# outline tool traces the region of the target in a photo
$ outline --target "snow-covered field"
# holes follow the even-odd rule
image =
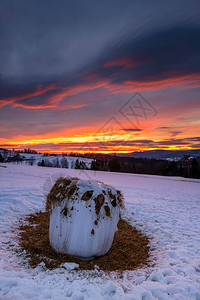
[[[155,299],[172,299],[181,300],[200,299],[200,180],[187,179],[175,177],[167,177],[119,173],[100,172],[49,168],[8,164],[1,164],[0,171],[0,189],[1,193],[0,204],[0,300],[51,299],[61,300],[68,299],[79,300],[88,299],[92,300],[107,299],[124,299],[129,300],[140,299],[144,300]],[[46,270],[42,263],[37,269],[28,269],[28,264],[24,264],[24,252],[18,257],[14,249],[18,248],[16,228],[20,218],[24,218],[28,214],[44,209],[45,205],[43,194],[43,185],[47,177],[59,172],[63,174],[70,175],[85,179],[92,178],[112,185],[122,191],[125,197],[126,215],[132,224],[143,231],[151,238],[152,254],[152,266],[133,271],[127,271],[120,275],[116,273],[105,274],[97,270],[91,271],[84,271],[70,270],[63,267],[52,271]]]

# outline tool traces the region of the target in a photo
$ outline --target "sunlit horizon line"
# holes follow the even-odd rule
[[[17,139],[9,142],[8,143],[10,146],[18,144],[19,145],[31,145],[42,144],[44,145],[48,143],[56,143],[54,144],[61,143],[78,143],[78,144],[90,142],[88,143],[94,143],[100,142],[98,143],[104,142],[105,144],[105,138],[107,138],[109,143],[110,142],[119,141],[125,140],[123,141],[134,141],[134,139],[130,139],[130,134],[122,130],[121,131],[125,132],[122,134],[112,134],[112,132],[97,132],[94,134],[88,136],[88,135],[77,135],[66,137],[61,136],[55,137],[38,138],[30,139],[32,138],[21,140]],[[139,138],[142,140],[145,138],[143,137],[144,138]]]
[[[23,150],[29,148],[38,152],[45,153],[53,153],[57,154],[64,153],[105,153],[109,154],[116,153],[125,153],[140,152],[154,150],[188,150],[197,149],[195,143],[194,145],[191,143],[186,145],[184,142],[180,144],[176,144],[170,145],[171,144],[149,145],[142,145],[144,138],[130,139],[124,139],[125,135],[121,136],[116,134],[114,141],[112,135],[110,140],[106,141],[93,136],[93,138],[88,139],[88,137],[73,137],[67,138],[61,137],[41,139],[34,139],[30,140],[18,141],[17,140],[8,142],[5,147],[2,143],[2,148],[12,150],[14,147],[16,150]],[[126,144],[126,142],[135,142],[141,143],[133,145]],[[62,143],[66,143],[69,145],[62,145]],[[161,141],[152,141],[156,143]],[[48,145],[52,143],[52,146]],[[63,149],[64,147],[69,149]],[[56,149],[52,149],[55,147]]]
[[[101,149],[96,150],[92,150],[92,149],[88,151],[89,150],[84,151],[78,150],[64,150],[38,149],[37,148],[33,149],[29,147],[22,148],[18,148],[16,149],[12,147],[0,147],[2,149],[11,150],[12,152],[13,148],[15,151],[23,151],[26,149],[34,150],[38,152],[36,153],[42,153],[42,154],[46,153],[51,154],[61,154],[59,155],[66,154],[108,154],[112,155],[117,154],[129,154],[136,152],[140,152],[142,153],[147,151],[160,150],[176,151],[181,150],[200,150],[196,148],[194,148],[191,146],[174,146],[168,145],[170,146],[160,147],[153,147],[128,150],[122,150],[118,149],[112,150],[99,150]]]

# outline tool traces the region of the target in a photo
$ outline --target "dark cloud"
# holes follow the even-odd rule
[[[170,133],[172,137],[174,137],[180,134],[181,133],[183,132],[181,131],[172,131],[168,132]]]
[[[126,128],[128,129],[123,129],[124,131],[133,132],[141,132],[142,130],[143,129],[135,128]]]
[[[192,138],[187,138],[188,141],[193,142],[200,142],[200,137],[190,137]]]
[[[163,126],[155,128],[159,130],[162,129],[160,130],[165,129],[163,130],[167,129],[170,129],[172,127],[168,126]]]
[[[195,143],[196,142],[200,142],[200,138],[198,137],[194,137],[190,138],[186,138],[178,139],[174,138],[168,139],[154,143],[158,146],[171,146],[169,145],[173,146],[178,145],[178,146],[183,145],[188,146],[192,144],[194,147]],[[199,147],[200,147],[200,144],[196,145]]]
[[[158,30],[146,36],[141,36],[137,39],[130,37],[128,41],[118,46],[114,47],[105,59],[103,65],[95,70],[101,77],[110,79],[112,83],[122,83],[126,81],[142,81],[140,82],[149,81],[159,81],[165,79],[177,77],[179,76],[199,74],[200,72],[200,39],[198,38],[200,35],[200,27],[196,28],[180,27],[174,27],[176,28]],[[108,62],[112,62],[114,63],[109,67]],[[128,61],[123,64],[123,59]],[[116,62],[116,66],[112,65]],[[108,64],[108,68],[104,66]]]
[[[0,52],[0,99],[5,101],[0,105],[5,105],[7,99],[16,98],[15,103],[29,107],[47,105],[49,97],[55,96],[59,93],[70,89],[104,80],[110,83],[120,84],[126,81],[153,82],[185,75],[192,75],[200,72],[200,42],[199,38],[200,32],[199,1],[173,1],[173,4],[156,1],[127,1],[125,6],[121,1],[104,1],[98,2],[88,1],[52,1],[47,5],[46,1],[31,1],[20,0],[16,2],[12,1],[2,1],[0,14],[1,20],[0,32],[2,41]],[[32,96],[38,89],[39,84],[44,89],[51,84],[55,85],[54,89],[40,94],[36,96]]]

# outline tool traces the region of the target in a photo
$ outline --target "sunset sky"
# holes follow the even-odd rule
[[[200,149],[200,0],[164,1],[160,0],[110,1],[101,1],[19,0],[2,0],[0,7],[0,147],[22,149],[29,147],[42,152],[128,152],[158,149]]]

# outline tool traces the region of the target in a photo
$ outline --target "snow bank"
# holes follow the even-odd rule
[[[55,183],[47,197],[47,207],[50,211],[50,218],[49,237],[51,246],[58,252],[69,254],[81,258],[88,259],[106,254],[111,247],[115,233],[117,229],[117,224],[119,220],[120,206],[122,203],[122,198],[121,193],[111,186],[102,183],[89,180],[81,180],[69,177],[65,178],[60,177]]]

